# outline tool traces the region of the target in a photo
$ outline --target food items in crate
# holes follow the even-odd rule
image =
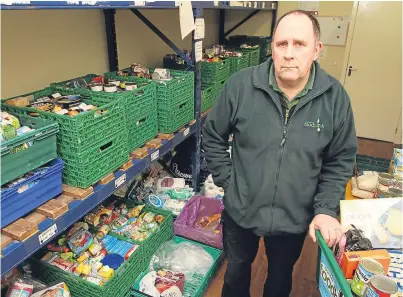
[[[184,289],[185,278],[184,274],[165,269],[161,269],[159,270],[150,272],[141,279],[140,286],[140,291],[146,294],[154,297],[165,296],[170,296],[181,297]]]
[[[31,181],[33,182],[26,183],[27,180],[35,175],[39,174],[41,175],[46,174],[49,168],[48,166],[43,166],[41,167],[33,170],[27,173],[8,183],[2,186],[2,189],[17,187],[18,187],[18,192],[21,193],[27,190],[32,187],[38,182],[35,181]]]
[[[65,271],[70,269],[73,265],[74,263],[72,261],[64,260],[60,257],[59,256],[49,261],[49,264],[58,267],[60,269]]]
[[[398,292],[398,286],[394,280],[386,276],[382,275],[376,275],[372,277],[371,277],[368,288],[365,294],[365,297],[389,297],[394,294]]]
[[[36,129],[26,126],[21,126],[19,119],[15,116],[3,111],[0,114],[0,124],[1,122],[0,137],[1,141],[5,140],[9,140],[33,131]],[[11,153],[16,153],[25,150],[33,145],[33,141],[29,141],[16,147],[11,150]]]
[[[56,252],[65,253],[69,252],[71,250],[67,247],[58,245],[51,243],[47,245],[47,249],[50,251]]]
[[[242,49],[258,49],[259,47],[259,45],[253,45],[243,44],[239,47]]]
[[[360,297],[364,297],[371,277],[375,275],[381,275],[385,273],[382,265],[377,261],[370,258],[364,258],[360,260],[360,261],[354,276],[351,286],[353,292]]]
[[[102,206],[101,206],[96,209],[96,210],[89,214],[84,217],[85,222],[95,227],[98,226],[103,219],[110,217],[112,214],[112,210],[104,207]]]
[[[365,258],[370,258],[380,263],[384,267],[384,271],[388,271],[391,260],[391,257],[389,253],[386,249],[379,249],[381,250],[361,251],[345,252],[342,259],[341,268],[345,277],[348,279],[352,279],[354,274],[358,266],[360,259]]]
[[[93,241],[93,237],[89,231],[84,230],[80,230],[69,239],[67,243],[71,250],[77,255],[79,255],[86,250],[92,245]]]
[[[107,266],[103,266],[98,272],[98,276],[99,276],[103,283],[106,283],[109,279],[113,277],[114,273],[114,270],[111,268]]]
[[[33,294],[31,297],[70,297],[71,295],[67,285],[63,282],[60,283],[53,286],[42,290]]]
[[[140,78],[142,78],[151,79],[151,75],[149,69],[146,67],[144,67],[137,63],[133,63],[130,68],[130,70],[119,70],[117,73],[118,76],[134,76]]]

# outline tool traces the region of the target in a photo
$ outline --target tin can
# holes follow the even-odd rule
[[[360,261],[355,273],[351,286],[353,292],[360,297],[364,297],[371,277],[375,275],[384,275],[384,269],[382,265],[374,259],[368,258],[362,258]]]
[[[96,234],[96,237],[99,239],[101,239],[105,237],[108,233],[110,229],[108,225],[102,225]]]
[[[373,275],[375,276],[371,277],[369,285],[365,295],[365,297],[389,297],[393,294],[397,293],[398,289],[396,282],[392,279],[386,276],[382,275]]]

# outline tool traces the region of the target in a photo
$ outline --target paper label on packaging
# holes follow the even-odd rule
[[[54,224],[38,236],[39,240],[39,242],[41,245],[57,233],[57,226],[58,225]]]
[[[180,290],[177,286],[173,286],[161,293],[160,297],[181,297],[183,296]]]
[[[115,188],[117,188],[122,185],[122,184],[126,182],[126,173],[124,173],[124,174],[115,180]]]
[[[157,150],[151,154],[151,161],[153,161],[159,158],[159,150]]]
[[[183,133],[184,137],[186,137],[189,133],[190,132],[190,128],[189,127],[185,129]]]
[[[143,1],[135,1],[135,6],[145,6],[145,3],[147,2]]]

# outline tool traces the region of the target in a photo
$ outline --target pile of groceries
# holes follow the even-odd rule
[[[101,286],[113,277],[118,268],[133,255],[141,242],[147,239],[158,229],[160,224],[164,221],[165,217],[144,209],[144,205],[139,205],[131,208],[119,200],[116,199],[104,206],[102,205],[95,210],[84,217],[84,221],[75,223],[71,229],[55,241],[47,245],[48,252],[40,259],[64,271],[71,273],[97,285]]]
[[[3,141],[12,139],[30,132],[36,130],[31,127],[26,126],[22,126],[19,119],[15,116],[6,112],[2,111],[0,113],[0,122],[1,126],[0,133],[0,140]],[[15,153],[20,151],[25,150],[33,145],[32,142],[27,142],[17,147],[13,148],[11,153]]]
[[[79,78],[68,81],[64,86],[67,89],[76,89],[74,88],[88,89],[95,92],[116,93],[131,91],[145,86],[149,84],[147,81],[135,82],[121,81],[121,80],[109,77],[109,78],[102,76],[97,76],[92,78],[89,82],[83,78]]]
[[[172,80],[173,78],[169,69],[163,68],[157,68],[153,69],[151,68],[145,67],[138,63],[134,63],[127,69],[119,70],[117,73],[118,76],[133,77],[151,79],[157,82],[160,82]]]

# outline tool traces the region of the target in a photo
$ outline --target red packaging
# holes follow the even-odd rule
[[[55,252],[66,253],[70,251],[70,249],[66,247],[58,246],[54,244],[48,244],[47,247],[48,250],[51,251]]]
[[[395,281],[392,279],[386,276],[382,275],[375,275],[370,279],[369,284],[369,286],[365,294],[365,297],[389,297],[393,294],[394,294],[398,291],[398,287]]]
[[[59,268],[60,269],[65,271],[69,269],[73,266],[74,263],[69,261],[63,260],[63,259],[59,257],[53,260],[54,261],[49,262],[49,264]]]

